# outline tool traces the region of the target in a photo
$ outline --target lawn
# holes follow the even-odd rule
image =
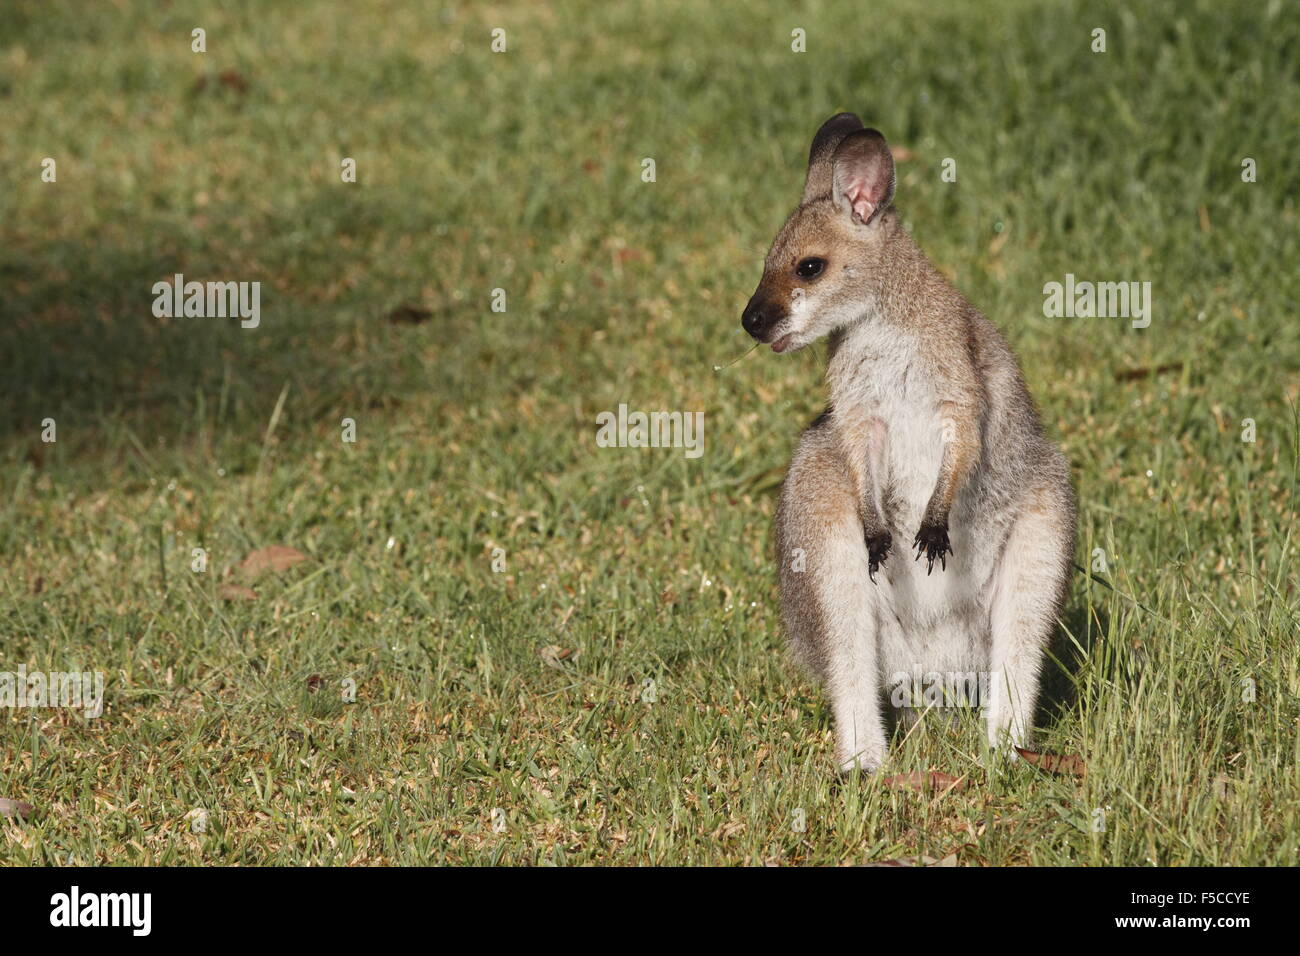
[[[878,3],[545,3],[10,1],[0,46],[0,671],[102,671],[104,710],[0,708],[0,797],[32,805],[0,817],[0,864],[847,864],[927,858],[967,865],[1294,865],[1300,861],[1300,599],[1296,578],[1300,261],[1300,17],[1285,3]],[[985,761],[977,717],[924,721],[876,778],[838,778],[825,696],[786,660],[778,617],[771,529],[776,494],[799,431],[821,409],[823,346],[782,357],[750,348],[739,321],[771,238],[798,198],[811,134],[835,111],[852,109],[901,148],[897,203],[919,244],[1016,347],[1047,427],[1069,457],[1080,502],[1078,555],[1037,746],[1082,759],[1084,775]],[[153,315],[154,283],[180,273],[188,280],[260,282],[260,323]],[[1044,316],[1044,284],[1065,278],[1152,283],[1152,322]],[[598,447],[597,416],[619,408],[704,412],[704,450]],[[942,792],[913,792],[883,779],[919,770],[958,778]],[[301,554],[280,571],[256,566],[272,545]]]

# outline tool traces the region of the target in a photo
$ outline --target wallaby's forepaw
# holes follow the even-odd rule
[[[942,524],[929,524],[923,523],[915,538],[914,543],[917,553],[914,560],[920,559],[924,555],[927,560],[927,575],[931,574],[935,560],[940,562],[942,570],[946,570],[946,554],[953,553],[950,545],[947,526],[946,522]]]
[[[892,538],[887,532],[873,537],[866,537],[866,543],[869,554],[869,579],[875,584],[874,574],[884,563],[890,551],[892,544]]]

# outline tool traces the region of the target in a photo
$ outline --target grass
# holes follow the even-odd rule
[[[0,711],[0,795],[35,805],[31,820],[0,819],[0,862],[11,864],[843,864],[924,855],[975,865],[1295,865],[1300,844],[1300,662],[1296,638],[1297,292],[1298,25],[1281,3],[939,5],[898,0],[864,18],[860,4],[500,4],[188,2],[17,0],[0,41],[0,563],[0,669],[102,670],[106,713],[94,721],[66,710]],[[1079,564],[1107,568],[1074,580],[1039,746],[1085,758],[1084,778],[984,768],[973,716],[896,740],[890,771],[935,770],[965,777],[965,788],[928,796],[835,776],[827,702],[783,657],[770,549],[774,496],[800,428],[820,409],[822,349],[729,363],[748,347],[738,322],[770,239],[798,196],[807,141],[825,116],[853,109],[913,155],[899,167],[898,203],[921,245],[1016,346],[1046,423],[1070,457],[1081,502]],[[152,284],[180,271],[188,278],[262,282],[262,324],[152,317]],[[705,454],[595,447],[596,415],[618,407],[705,411]],[[1065,276],[1153,283],[1154,321],[1044,318],[1042,285]],[[255,582],[256,601],[223,599],[230,567],[274,543],[300,549],[309,560]],[[385,319],[405,303],[429,313],[417,324]],[[357,159],[358,182],[340,181],[341,158]],[[507,53],[490,52],[492,28],[506,28]],[[57,159],[57,183],[40,181],[42,158]],[[207,53],[190,52],[193,27],[207,30]],[[793,28],[806,29],[808,53],[790,52]],[[209,552],[207,572],[190,570],[194,546]],[[1096,26],[1107,29],[1106,53],[1089,50]],[[341,441],[341,419],[356,420],[356,444]],[[1257,161],[1258,181],[1241,181],[1242,158]],[[44,418],[56,419],[57,443],[40,441]],[[939,178],[946,157],[957,159],[957,183]]]

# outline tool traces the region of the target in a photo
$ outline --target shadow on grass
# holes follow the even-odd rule
[[[8,292],[0,301],[0,447],[39,450],[42,421],[55,419],[60,443],[67,438],[78,452],[95,452],[106,424],[130,428],[143,441],[156,435],[183,440],[208,427],[233,428],[255,450],[280,393],[288,386],[284,415],[301,421],[399,404],[401,386],[419,379],[418,345],[427,341],[429,330],[386,322],[378,303],[312,305],[276,289],[290,285],[195,246],[193,240],[141,222],[124,245],[97,244],[92,237],[59,238],[37,243],[5,243],[0,252],[0,283]],[[154,284],[180,273],[189,281],[260,281],[260,320],[256,328],[243,328],[238,317],[154,317]],[[327,264],[314,276],[295,276],[295,286],[313,295],[333,273]]]
[[[1055,629],[1041,680],[1040,694],[1035,717],[1035,726],[1045,731],[1075,707],[1079,698],[1078,677],[1094,646],[1109,629],[1109,615],[1102,609],[1078,596],[1068,604],[1062,614],[1061,625]]]

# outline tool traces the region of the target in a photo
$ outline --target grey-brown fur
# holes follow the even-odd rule
[[[759,287],[746,310],[744,325],[751,334],[783,353],[828,335],[828,411],[804,433],[781,493],[776,532],[784,622],[793,652],[827,684],[836,714],[838,756],[845,767],[875,768],[885,757],[881,697],[900,668],[985,669],[996,675],[989,730],[992,743],[1020,745],[1027,739],[1044,648],[1064,598],[1074,549],[1075,506],[1065,459],[1044,434],[1014,355],[1000,333],[937,271],[903,229],[893,208],[894,168],[885,140],[847,113],[826,122],[814,141],[803,199],[773,242]]]

